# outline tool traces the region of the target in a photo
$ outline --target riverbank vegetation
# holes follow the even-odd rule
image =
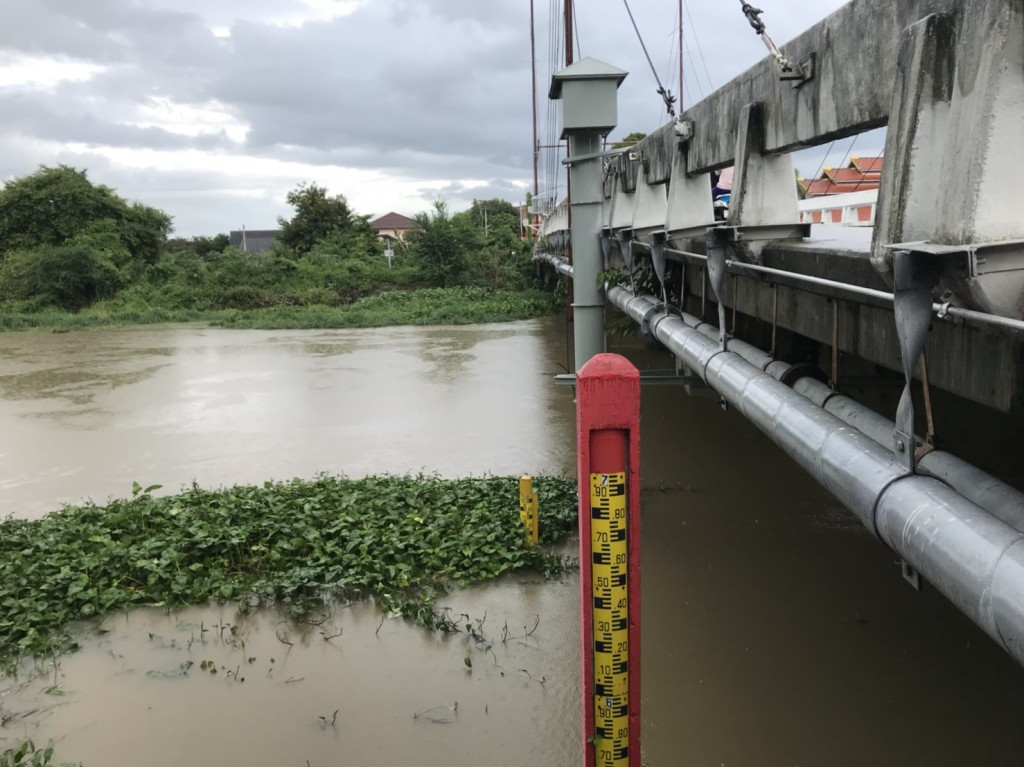
[[[348,478],[324,476],[313,479],[209,491],[195,487],[176,496],[156,497],[136,485],[133,497],[100,506],[69,507],[37,520],[7,519],[0,523],[0,670],[10,673],[26,657],[44,658],[74,649],[74,625],[149,604],[170,608],[233,599],[244,609],[277,604],[298,617],[315,614],[333,601],[373,598],[382,610],[415,620],[432,630],[457,631],[460,626],[434,604],[449,588],[489,580],[511,570],[528,569],[551,575],[565,569],[564,558],[542,547],[527,547],[519,517],[516,477],[495,477],[452,480],[432,476]],[[576,483],[558,478],[538,478],[542,545],[558,542],[576,525]]]
[[[492,291],[477,287],[459,287],[387,291],[338,306],[317,304],[304,306],[286,305],[252,309],[182,309],[102,303],[76,313],[55,309],[35,311],[0,311],[0,330],[46,329],[58,332],[89,328],[164,323],[205,322],[215,326],[252,329],[307,329],[360,328],[402,325],[452,325],[522,320],[541,316],[551,312],[551,294],[540,290]]]
[[[466,212],[453,213],[439,200],[430,213],[417,216],[418,227],[403,240],[380,240],[365,217],[353,213],[344,197],[315,184],[300,184],[287,198],[294,211],[291,218],[279,220],[280,234],[270,250],[254,254],[230,247],[228,235],[169,239],[172,219],[160,210],[121,199],[112,189],[91,183],[85,171],[60,166],[40,168],[36,173],[7,183],[0,192],[0,330],[39,327],[58,329],[157,322],[206,321],[231,327],[360,327],[389,324],[454,324],[521,319],[551,312],[553,306],[548,295],[534,289],[529,244],[521,239],[519,209],[501,200],[478,201]]]

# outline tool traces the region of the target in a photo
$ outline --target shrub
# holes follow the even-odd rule
[[[98,300],[113,295],[122,282],[122,276],[107,254],[80,244],[66,246],[42,246],[34,250],[17,252],[9,254],[0,273],[0,291],[7,300],[35,301],[42,306],[53,306],[76,312]]]
[[[272,307],[279,304],[280,300],[272,291],[250,285],[238,285],[225,289],[215,296],[215,303],[220,307],[232,309],[251,309]]]

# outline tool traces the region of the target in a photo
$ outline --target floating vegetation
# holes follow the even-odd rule
[[[453,587],[491,579],[511,570],[532,569],[547,575],[562,573],[568,564],[563,556],[526,545],[519,517],[516,477],[497,477],[450,480],[432,476],[321,477],[211,491],[194,487],[179,495],[156,498],[135,484],[133,497],[103,505],[68,507],[35,521],[8,519],[0,522],[0,670],[12,672],[21,658],[51,656],[76,648],[70,629],[74,623],[145,605],[177,607],[232,599],[244,609],[271,604],[281,605],[297,618],[316,618],[331,601],[373,598],[385,612],[411,618],[436,631],[462,630],[449,611],[435,609],[435,600]],[[576,527],[576,483],[552,477],[535,481],[541,500],[541,542],[555,543]],[[163,673],[184,674],[189,669],[176,667]]]
[[[31,739],[27,739],[17,746],[0,752],[0,767],[51,767],[53,754],[53,744],[48,744],[44,749],[37,748]],[[74,767],[74,765],[66,764],[61,767]]]

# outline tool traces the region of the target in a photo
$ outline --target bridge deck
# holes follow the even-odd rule
[[[869,258],[872,243],[873,229],[864,227],[852,227],[814,224],[811,229],[811,236],[801,243],[794,245],[794,249],[804,249],[841,252],[845,255],[858,255]]]

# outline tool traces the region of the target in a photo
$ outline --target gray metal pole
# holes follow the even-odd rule
[[[604,317],[604,292],[598,276],[603,269],[603,257],[600,244],[602,193],[602,160],[592,156],[600,152],[602,133],[598,131],[580,131],[569,136],[569,173],[573,197],[571,203],[572,220],[571,231],[573,253],[574,289],[573,315],[574,320],[575,367],[578,372],[591,358],[605,351]],[[589,159],[572,162],[572,157],[590,155]]]

